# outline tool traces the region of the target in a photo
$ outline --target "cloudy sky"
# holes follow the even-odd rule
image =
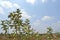
[[[49,25],[50,26],[52,27],[54,32],[59,32],[60,30],[60,0],[0,0],[0,20],[3,19],[7,19],[7,17],[9,13],[10,12],[15,11],[18,7],[20,9],[23,14],[22,13],[23,18],[27,18],[30,19],[31,25],[34,30],[39,32],[42,33],[46,32],[48,30],[46,29]]]

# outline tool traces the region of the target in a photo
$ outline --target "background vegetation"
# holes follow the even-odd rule
[[[4,20],[1,20],[0,27],[1,25],[1,27],[4,31],[3,35],[1,32],[0,36],[0,40],[60,40],[60,34],[56,33],[58,34],[52,33],[53,31],[54,30],[50,27],[46,28],[49,30],[45,33],[47,34],[39,34],[37,31],[37,33],[33,31],[33,29],[31,27],[29,19],[23,20],[21,13],[22,14],[20,11],[22,10],[17,9],[16,11],[12,12],[8,15],[8,19]],[[13,29],[11,33],[9,33],[9,28],[12,29]]]

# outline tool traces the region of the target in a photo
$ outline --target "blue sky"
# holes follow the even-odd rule
[[[27,18],[30,19],[31,25],[33,29],[41,33],[43,33],[47,31],[46,27],[47,28],[49,26],[51,26],[52,27],[54,32],[59,32],[60,30],[60,0],[0,0],[0,19],[7,19],[7,17],[9,13],[10,12],[14,11],[18,8],[22,10],[20,11],[24,14],[22,14],[23,18]]]

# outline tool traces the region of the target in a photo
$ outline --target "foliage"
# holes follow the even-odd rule
[[[46,28],[48,29],[47,33],[48,35],[48,39],[51,40],[53,37],[52,31],[53,31],[51,27]]]
[[[8,38],[8,39],[6,39],[7,40],[9,39],[9,40],[42,40],[46,38],[46,36],[44,36],[44,38],[42,38],[43,37],[43,34],[39,34],[38,32],[37,33],[34,32],[33,29],[31,29],[30,20],[29,19],[26,19],[25,21],[22,19],[22,15],[21,15],[22,13],[21,13],[21,10],[17,9],[16,11],[11,12],[10,14],[8,15],[8,19],[7,20],[1,20],[1,26],[2,26],[2,28],[6,32],[4,34],[5,37]],[[45,35],[47,34],[47,37],[49,37],[48,40],[51,40],[51,38],[53,34],[52,34],[52,32],[53,31],[51,27],[46,28],[49,30],[47,32]],[[11,34],[9,33],[9,27],[10,29],[13,29]],[[3,34],[2,35],[3,35]],[[5,39],[4,40],[5,40]]]

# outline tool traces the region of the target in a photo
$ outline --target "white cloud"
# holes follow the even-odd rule
[[[31,4],[35,4],[36,0],[26,0],[26,2]]]
[[[17,3],[13,3],[9,1],[0,1],[0,5],[5,8],[20,8],[20,7]]]
[[[21,7],[20,6],[20,5],[16,3],[13,3],[9,1],[5,0],[0,0],[0,14],[3,14],[4,12],[4,8],[10,10],[16,9]]]
[[[30,19],[31,17],[31,16],[27,14],[27,12],[23,9],[22,9],[20,5],[16,3],[13,3],[9,1],[3,0],[5,1],[1,0],[0,3],[0,7],[1,5],[0,9],[0,13],[4,13],[4,12],[3,8],[7,8],[8,10],[11,9],[11,10],[15,9],[20,8],[22,13],[23,18],[25,18]]]
[[[53,17],[48,16],[44,16],[44,18],[43,16],[41,20],[44,21],[48,21],[53,19]]]
[[[29,15],[28,14],[24,9],[21,9],[22,15],[22,17],[27,19],[31,19],[31,16]]]
[[[9,1],[1,1],[0,4],[1,6],[7,8],[11,8],[12,7],[12,3]]]
[[[50,0],[41,0],[42,3],[45,3],[49,1]],[[52,2],[56,2],[56,0],[51,0]]]
[[[48,1],[47,0],[41,0],[43,4],[44,3]]]
[[[21,8],[20,7],[16,2],[15,4],[14,2],[13,7],[17,8]]]
[[[1,6],[0,8],[0,14],[3,14],[4,12],[3,8]]]
[[[46,28],[48,27],[44,27],[47,25],[43,25],[40,19],[37,19],[39,20],[35,20],[32,24],[32,28],[36,31],[34,32],[45,33],[46,33],[47,29]]]
[[[34,26],[38,26],[42,23],[41,22],[40,20],[36,20],[33,24]]]
[[[53,27],[54,32],[60,32],[60,21],[56,22],[52,24],[52,29]]]
[[[57,27],[60,27],[60,21],[57,22],[53,24],[53,25]]]

